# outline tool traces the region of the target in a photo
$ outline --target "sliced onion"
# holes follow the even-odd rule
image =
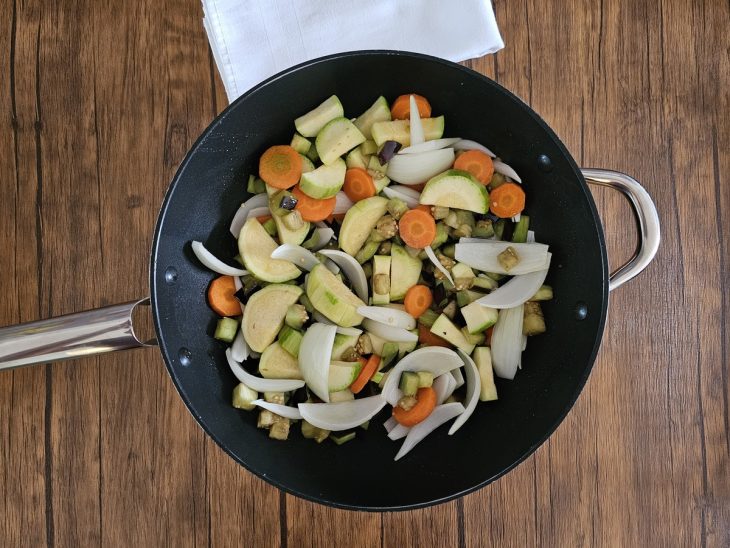
[[[303,380],[285,379],[267,379],[255,376],[249,373],[242,368],[240,364],[233,359],[230,348],[225,350],[225,353],[228,363],[233,373],[239,381],[257,392],[288,392],[296,390],[304,386],[305,382]]]
[[[268,193],[262,193],[255,195],[241,205],[234,216],[229,229],[232,234],[235,238],[238,238],[242,227],[246,220],[247,220],[249,211],[254,208],[257,208],[268,205]]]
[[[390,431],[388,434],[388,438],[394,441],[402,438],[406,437],[411,428],[412,427],[405,426],[401,424],[397,423]]]
[[[243,285],[240,279],[241,278],[237,276],[233,276],[234,286],[236,292],[240,291],[243,287]],[[241,302],[239,300],[239,303],[242,315],[245,313],[245,305]]]
[[[356,427],[368,421],[380,411],[386,404],[386,400],[379,395],[348,401],[333,403],[299,403],[299,410],[304,420],[317,427],[333,431],[341,431]]]
[[[410,196],[399,191],[392,187],[387,186],[382,189],[383,194],[385,194],[388,198],[393,199],[399,199],[406,203],[407,206],[412,209],[417,207],[420,203],[418,198],[414,198]],[[393,186],[399,186],[398,184]]]
[[[293,420],[301,420],[302,418],[298,408],[269,402],[262,399],[258,399],[251,402],[255,405],[268,410],[277,415]]]
[[[408,313],[401,310],[388,307],[374,306],[362,306],[357,309],[358,314],[362,316],[383,324],[389,327],[393,327],[409,330],[416,328],[416,320]]]
[[[338,334],[350,336],[358,336],[358,337],[362,334],[362,330],[352,327],[348,327],[336,326],[336,330]]]
[[[495,171],[517,182],[518,183],[522,183],[522,180],[512,167],[498,160],[494,160],[493,163]]]
[[[457,350],[464,363],[466,379],[466,389],[465,410],[458,417],[449,430],[449,435],[453,435],[471,416],[478,402],[481,390],[481,378],[475,363],[467,354],[460,350]]]
[[[362,325],[366,330],[387,341],[394,342],[414,342],[418,340],[418,336],[415,334],[402,328],[392,327],[376,321],[367,318],[363,320]]]
[[[524,352],[526,348],[528,339],[526,335],[522,335],[522,343],[521,348],[522,352]]]
[[[340,267],[330,259],[325,259],[324,264],[327,269],[331,272],[336,275],[340,273]]]
[[[424,249],[428,257],[437,269],[450,281],[452,285],[455,285],[450,273],[440,262],[436,256],[433,250],[430,246],[424,247]]]
[[[497,156],[491,151],[491,150],[479,143],[475,141],[463,139],[454,144],[454,150],[479,150],[483,152],[493,158]]]
[[[388,420],[385,421],[384,426],[387,432],[390,432],[395,426],[399,424],[395,418],[391,416]]]
[[[232,344],[231,349],[231,355],[232,359],[236,362],[241,363],[247,359],[250,355],[250,349],[243,335],[243,332],[240,328]]]
[[[327,245],[332,239],[334,235],[334,231],[329,227],[325,226],[321,227],[315,228],[309,241],[304,243],[308,245],[310,250],[314,252],[318,251]]]
[[[437,377],[463,365],[460,357],[453,350],[441,347],[428,346],[416,350],[408,354],[396,364],[394,368],[390,370],[388,377],[383,387],[382,394],[391,405],[395,405],[402,395],[398,387],[400,380],[401,373],[405,371],[422,371],[431,373]]]
[[[425,141],[425,136],[421,120],[416,101],[414,96],[410,94],[409,102],[410,100],[410,143],[414,145],[420,144]]]
[[[249,210],[247,217],[247,219],[254,218],[272,215],[270,210],[267,205],[266,207],[259,207]]]
[[[524,305],[520,305],[514,308],[501,310],[493,331],[491,343],[492,363],[494,372],[499,378],[513,379],[520,363],[522,348],[522,328],[524,309]]]
[[[534,243],[535,241],[535,232],[528,229],[526,239],[526,243]]]
[[[416,445],[429,434],[441,425],[462,413],[465,409],[461,403],[455,402],[437,406],[425,420],[417,424],[411,428],[394,460],[398,460],[404,456]]]
[[[460,368],[456,368],[451,371],[451,375],[452,375],[454,379],[456,384],[455,389],[459,388],[465,384],[465,380]]]
[[[368,302],[368,283],[363,269],[359,262],[350,255],[342,251],[336,250],[323,250],[319,252],[331,260],[340,267],[352,285],[359,298],[365,302]]]
[[[487,272],[515,275],[523,274],[543,270],[549,266],[548,255],[548,245],[536,243],[515,243],[499,241],[484,241],[480,243],[459,243],[455,245],[455,259],[475,269]],[[508,247],[513,247],[519,258],[519,262],[508,271],[499,263],[498,256]]]
[[[426,141],[417,145],[413,144],[400,150],[398,154],[408,154],[433,151],[449,147],[460,141],[460,138],[443,138],[434,140]]]
[[[328,382],[331,356],[336,330],[336,326],[319,323],[313,323],[306,331],[300,343],[298,362],[304,380],[309,388],[324,402],[329,402],[329,386]]]
[[[320,262],[312,252],[298,245],[290,244],[285,243],[277,247],[271,254],[271,259],[284,260],[289,261],[302,269],[309,271]]]
[[[333,211],[333,215],[345,213],[352,207],[353,203],[347,196],[344,192],[340,191],[335,195],[336,199],[335,207]]]
[[[450,396],[451,396],[456,388],[456,381],[451,373],[446,373],[435,378],[432,385],[436,393],[437,401],[437,405],[441,404]]]
[[[518,275],[513,277],[503,285],[476,301],[481,305],[498,309],[506,309],[513,308],[526,302],[537,292],[544,282],[549,269],[545,269],[526,274]],[[548,267],[552,254],[548,252]]]
[[[450,168],[454,161],[454,148],[446,148],[427,152],[400,155],[396,155],[389,163],[387,168],[386,175],[393,180],[403,184],[420,184]]]
[[[209,269],[221,275],[236,276],[243,276],[249,273],[245,270],[233,267],[225,263],[216,257],[206,249],[202,243],[198,241],[193,241],[191,245],[193,252],[201,263]]]

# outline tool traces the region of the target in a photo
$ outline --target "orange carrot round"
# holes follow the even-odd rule
[[[404,300],[405,311],[415,318],[420,317],[429,308],[433,301],[433,295],[427,286],[423,285],[413,285],[406,293]]]
[[[399,231],[401,239],[408,245],[414,248],[423,248],[429,246],[436,236],[436,226],[434,218],[427,212],[416,209],[407,211],[401,218],[399,222]]]
[[[525,206],[525,193],[517,183],[503,183],[489,194],[490,202],[490,211],[494,214],[501,218],[509,218],[514,216],[521,212]]]
[[[279,189],[287,189],[295,185],[300,179],[302,172],[302,158],[291,146],[285,145],[279,145],[268,148],[261,157],[259,163],[259,175],[262,180],[269,185]]]
[[[455,169],[463,170],[469,172],[484,185],[488,184],[493,176],[494,170],[493,162],[490,156],[479,150],[469,150],[458,156],[454,164]]]
[[[431,332],[429,327],[419,324],[418,327],[418,341],[422,344],[428,346],[439,346],[449,348],[453,346],[447,341]]]
[[[391,115],[393,119],[409,119],[410,115],[410,95],[414,96],[419,113],[420,118],[427,118],[431,116],[431,105],[425,97],[415,94],[405,94],[396,98],[391,107]]]
[[[350,387],[350,391],[356,394],[362,390],[370,379],[376,372],[381,360],[380,355],[372,354],[363,367],[355,380]]]
[[[220,315],[226,317],[241,315],[241,309],[239,301],[235,296],[236,289],[232,276],[220,276],[211,283],[208,290],[208,301],[211,308]]]
[[[292,188],[291,193],[297,198],[297,202],[295,209],[299,211],[304,221],[316,222],[325,220],[331,215],[335,208],[336,200],[335,196],[324,199],[315,199],[308,196],[297,185]]]
[[[349,199],[354,202],[374,196],[377,192],[372,178],[365,169],[359,168],[351,168],[346,171],[343,190]]]
[[[411,409],[406,410],[396,404],[393,410],[393,416],[399,424],[406,426],[413,426],[421,422],[427,418],[435,408],[437,401],[437,397],[434,388],[430,387],[419,388],[416,395],[417,403]]]

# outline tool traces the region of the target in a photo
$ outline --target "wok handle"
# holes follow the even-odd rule
[[[581,169],[582,173],[587,183],[611,188],[620,191],[627,199],[631,205],[636,218],[639,235],[639,244],[635,253],[631,259],[609,275],[609,291],[613,291],[643,271],[653,259],[657,253],[660,241],[660,222],[656,207],[651,197],[638,181],[626,174],[616,171],[601,169]]]
[[[18,325],[0,328],[0,371],[22,366],[44,363],[145,346],[153,346],[157,344],[155,339],[143,342],[138,338],[133,329],[132,314],[135,308],[140,305],[149,306],[149,297],[140,300]]]

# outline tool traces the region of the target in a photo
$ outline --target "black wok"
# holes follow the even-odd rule
[[[321,503],[352,509],[389,510],[420,507],[445,501],[475,490],[506,473],[528,456],[555,430],[572,406],[590,373],[603,333],[610,290],[640,272],[653,257],[659,242],[658,221],[651,199],[633,179],[620,174],[595,170],[582,173],[555,134],[526,104],[493,81],[459,65],[427,56],[400,52],[370,51],[340,54],[302,64],[269,79],[235,101],[207,129],[184,159],[165,197],[155,230],[150,267],[151,303],[158,343],[171,377],[184,402],[200,425],[232,458],[263,479],[288,492]],[[359,115],[379,94],[391,98],[410,91],[427,96],[436,114],[446,114],[446,136],[458,136],[483,142],[522,176],[527,195],[527,211],[540,241],[550,244],[554,264],[547,281],[554,289],[555,299],[543,305],[549,332],[530,340],[523,358],[523,366],[513,382],[497,380],[499,401],[478,406],[472,418],[451,438],[442,427],[399,462],[392,461],[400,443],[389,441],[381,424],[388,413],[384,410],[356,440],[341,446],[302,439],[296,428],[286,443],[269,440],[265,430],[256,429],[256,415],[232,408],[230,395],[237,381],[226,364],[224,344],[211,338],[217,318],[206,304],[206,288],[214,276],[195,259],[189,243],[201,239],[215,255],[229,259],[238,251],[227,228],[234,213],[246,196],[245,183],[248,173],[255,173],[259,156],[270,145],[290,142],[294,119],[334,93],[341,99],[348,117]],[[69,357],[68,347],[105,351],[138,345],[129,320],[131,304],[54,319],[54,329],[81,329],[71,338],[37,338],[39,322],[0,330],[0,368]],[[601,223],[585,179],[621,189],[634,204],[642,241],[634,260],[610,279]]]

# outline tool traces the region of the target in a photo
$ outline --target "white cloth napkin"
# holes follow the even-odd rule
[[[490,0],[203,0],[204,24],[215,60],[230,102],[258,83],[282,70],[307,60],[334,53],[365,49],[392,49],[424,53],[455,61],[460,61],[496,52],[504,47],[495,19]]]

